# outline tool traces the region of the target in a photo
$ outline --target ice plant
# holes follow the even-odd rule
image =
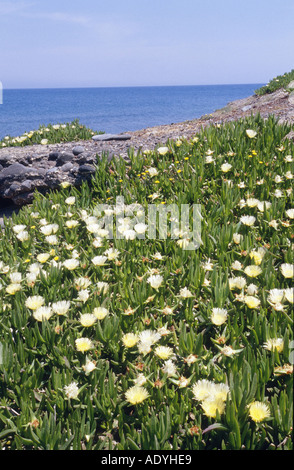
[[[270,417],[270,409],[268,404],[263,402],[257,401],[255,401],[249,405],[249,415],[253,421],[257,423],[261,422]]]
[[[135,385],[127,390],[125,394],[126,399],[130,404],[135,405],[142,403],[145,400],[149,397],[149,394],[146,388],[143,387],[138,385]]]

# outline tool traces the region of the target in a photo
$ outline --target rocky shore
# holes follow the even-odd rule
[[[90,179],[95,170],[95,164],[98,155],[107,154],[109,159],[120,157],[128,159],[128,152],[131,147],[135,151],[152,149],[159,145],[163,145],[169,140],[192,137],[207,126],[235,120],[259,113],[265,119],[274,113],[281,123],[287,122],[294,125],[294,91],[281,89],[271,94],[260,96],[255,95],[229,103],[227,106],[210,114],[194,120],[148,128],[137,131],[114,135],[107,134],[94,136],[92,140],[59,144],[4,148],[0,149],[0,224],[3,224],[3,215],[9,216],[11,212],[22,206],[31,202],[35,189],[45,194],[47,190],[59,188],[62,182],[66,181],[78,186],[82,181]],[[293,131],[289,134],[289,138],[293,138]]]

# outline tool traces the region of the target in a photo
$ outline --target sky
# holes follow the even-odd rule
[[[294,0],[98,0],[0,0],[0,78],[3,88],[42,88],[192,85],[263,83],[294,68]]]

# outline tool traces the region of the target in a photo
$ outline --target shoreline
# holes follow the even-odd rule
[[[228,103],[225,107],[198,118],[182,122],[161,125],[123,133],[119,137],[125,136],[125,140],[116,139],[104,141],[89,140],[46,145],[36,145],[20,147],[8,147],[0,149],[0,162],[10,162],[4,166],[4,170],[21,165],[26,175],[23,179],[27,186],[22,190],[19,184],[19,178],[15,181],[17,188],[16,195],[10,190],[11,186],[6,185],[5,190],[1,192],[1,185],[6,184],[1,179],[2,168],[0,175],[0,203],[5,206],[0,208],[0,225],[3,225],[3,214],[9,214],[14,211],[8,203],[15,202],[18,208],[27,203],[31,202],[32,196],[35,189],[44,188],[44,177],[50,177],[47,183],[48,189],[55,189],[61,182],[70,179],[72,183],[78,183],[81,179],[79,172],[83,165],[83,178],[90,177],[93,172],[93,166],[96,156],[106,152],[110,159],[117,156],[127,159],[129,149],[136,151],[152,150],[160,145],[165,145],[168,140],[176,140],[180,138],[188,139],[193,137],[208,125],[220,125],[226,122],[234,121],[258,114],[265,119],[270,115],[275,115],[280,123],[288,123],[294,126],[294,95],[285,89],[280,89],[273,93],[261,96],[254,95]],[[56,161],[48,155],[68,156],[62,167],[56,168]],[[72,150],[80,146],[83,151],[80,156],[74,156]],[[56,185],[53,180],[52,175],[56,177]],[[8,205],[3,201],[7,200]],[[10,182],[14,182],[13,177]],[[293,130],[291,135],[293,139]]]

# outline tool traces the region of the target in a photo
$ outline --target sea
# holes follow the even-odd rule
[[[0,140],[7,135],[14,137],[38,128],[42,125],[66,123],[78,119],[80,123],[97,132],[101,131],[113,134],[144,129],[149,127],[186,121],[201,117],[225,106],[232,101],[253,95],[255,90],[264,84],[235,84],[231,85],[164,86],[78,88],[30,89],[2,89],[2,104],[0,104]]]

